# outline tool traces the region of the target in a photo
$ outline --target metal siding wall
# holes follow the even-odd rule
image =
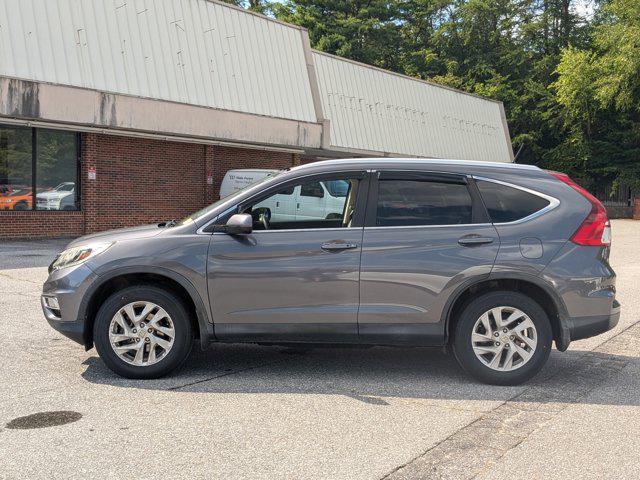
[[[0,0],[0,75],[94,89],[98,90],[304,121],[315,122],[316,117],[299,29],[205,0]]]
[[[499,103],[461,93],[344,60],[317,52],[313,52],[324,113],[331,121],[331,145],[339,148],[364,150],[440,158],[509,162],[511,145],[504,132]]]

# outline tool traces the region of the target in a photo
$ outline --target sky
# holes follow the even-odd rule
[[[595,0],[579,0],[575,3],[574,8],[575,12],[581,16],[588,19],[592,17],[594,13],[595,7]]]

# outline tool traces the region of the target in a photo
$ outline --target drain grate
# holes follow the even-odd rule
[[[6,424],[6,428],[11,429],[35,429],[63,425],[75,422],[82,418],[82,413],[71,411],[51,411],[47,412],[41,412],[16,418]]]

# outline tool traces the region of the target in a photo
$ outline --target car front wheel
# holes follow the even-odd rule
[[[138,379],[157,378],[165,375],[182,364],[189,354],[193,342],[191,325],[186,308],[178,297],[169,291],[153,286],[131,286],[115,293],[106,300],[97,314],[94,326],[94,343],[101,358],[110,369],[121,376]]]
[[[453,348],[455,356],[462,368],[475,378],[485,383],[500,385],[515,385],[523,383],[539,372],[547,360],[550,353],[552,338],[552,332],[548,316],[538,303],[521,293],[504,291],[484,294],[470,301],[460,314],[454,331]]]

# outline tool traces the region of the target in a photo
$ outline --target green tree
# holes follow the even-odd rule
[[[281,3],[274,3],[273,10],[278,19],[308,28],[312,46],[323,51],[391,70],[398,71],[402,70],[398,54],[402,41],[397,1],[373,0],[355,0],[351,1],[333,0],[288,0]]]
[[[593,183],[614,181],[631,185],[640,192],[640,4],[633,0],[614,0],[603,9],[602,23],[595,27],[591,50],[571,48],[565,49],[556,71],[558,78],[552,85],[558,102],[563,108],[565,138],[550,155],[555,163],[562,166],[569,163],[578,151],[583,161],[572,165],[578,175],[591,179]]]
[[[267,0],[223,0],[224,2],[250,10],[258,13],[265,14],[271,14],[271,2]]]

